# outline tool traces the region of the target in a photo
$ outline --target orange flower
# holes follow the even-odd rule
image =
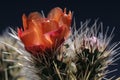
[[[47,18],[42,17],[42,15],[40,13],[36,12],[31,13],[27,18],[24,13],[22,17],[23,25],[23,30],[19,28],[18,31],[18,35],[21,40],[25,46],[26,49],[33,54],[35,54],[41,51],[43,51],[47,49],[50,49],[59,47],[62,42],[69,36],[70,32],[70,27],[72,16],[71,12],[70,10],[68,14],[66,13],[66,9],[64,9],[64,13],[59,7],[52,9],[48,15]]]

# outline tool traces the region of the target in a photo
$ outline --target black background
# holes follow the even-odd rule
[[[120,35],[120,2],[115,0],[112,1],[108,0],[7,0],[1,0],[0,3],[0,32],[2,32],[8,27],[13,27],[15,30],[17,26],[18,27],[22,26],[22,22],[21,17],[23,13],[27,14],[27,16],[30,12],[37,11],[41,12],[42,9],[46,15],[52,8],[57,7],[61,7],[62,9],[67,8],[67,10],[70,10],[74,12],[74,15],[77,25],[79,25],[79,24],[82,20],[83,22],[87,20],[87,19],[91,19],[91,22],[97,19],[98,19],[98,22],[103,22],[104,26],[104,30],[109,25],[111,30],[114,26],[115,28],[114,35],[115,33],[114,41],[120,41],[119,35]],[[108,76],[115,75],[120,76],[119,74],[120,70],[120,65],[119,61],[117,61],[118,65],[113,68],[118,68],[118,71],[112,74]],[[80,26],[76,26],[78,27]]]

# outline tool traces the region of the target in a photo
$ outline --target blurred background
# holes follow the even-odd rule
[[[10,1],[5,0],[1,0],[0,3],[0,33],[4,32],[7,27],[11,27],[15,29],[15,31],[17,27],[21,27],[22,25],[22,21],[21,17],[24,12],[27,16],[30,12],[36,11],[41,12],[42,9],[44,13],[47,17],[47,15],[52,8],[57,7],[61,7],[62,9],[67,8],[67,10],[70,10],[74,12],[73,19],[74,17],[77,25],[78,28],[81,21],[83,21],[84,22],[89,19],[91,20],[91,24],[97,19],[98,19],[98,23],[101,22],[103,22],[104,28],[105,30],[107,26],[109,26],[111,31],[115,26],[115,30],[114,32],[115,36],[113,41],[120,41],[120,7],[120,3],[114,0],[115,1],[105,0],[107,1],[103,0],[8,0]],[[111,69],[117,68],[119,70],[107,76],[116,75],[116,77],[120,76],[119,71],[120,73],[120,61],[115,62],[118,64],[118,65],[110,67],[108,68]]]

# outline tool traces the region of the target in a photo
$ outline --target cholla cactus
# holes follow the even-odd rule
[[[17,42],[17,40],[16,40],[7,34],[2,35],[4,36],[0,36],[0,80],[16,80],[20,79],[21,76],[20,76],[19,72],[21,68],[22,67],[18,64],[19,60],[19,54],[13,49],[12,48],[12,47],[16,47],[17,48],[18,47]],[[5,32],[8,33],[8,32],[9,31]],[[2,44],[3,43],[5,44]],[[8,46],[9,45],[11,46]]]
[[[25,80],[100,80],[104,79],[107,80],[106,75],[114,71],[116,71],[116,69],[108,71],[107,69],[109,65],[111,65],[116,61],[118,60],[119,53],[118,53],[120,48],[118,47],[119,43],[115,42],[116,43],[111,44],[111,40],[113,39],[113,34],[114,28],[109,35],[108,31],[108,27],[104,32],[102,23],[98,24],[96,20],[92,26],[89,26],[89,21],[80,24],[80,27],[77,31],[76,26],[75,24],[71,30],[70,28],[70,24],[72,15],[70,11],[67,15],[66,10],[66,8],[63,12],[60,8],[54,8],[50,13],[47,18],[42,17],[38,12],[32,13],[28,16],[28,19],[24,14],[22,17],[24,30],[20,29],[18,29],[18,34],[12,30],[10,31],[13,33],[8,33],[19,43],[16,45],[20,46],[17,48],[12,45],[8,44],[7,45],[4,41],[0,41],[2,43],[7,46],[11,47],[14,50],[21,55],[20,60],[21,58],[21,62],[17,62],[21,64],[22,64],[23,68],[22,68],[21,72],[25,78]],[[114,76],[110,78],[111,80]]]
[[[71,70],[71,67],[69,71],[74,72],[71,74],[75,76],[77,80],[97,80],[108,79],[104,77],[108,74],[117,70],[118,69],[111,70],[109,71],[107,70],[108,66],[114,64],[114,62],[118,60],[120,58],[117,58],[119,54],[118,52],[119,50],[119,46],[118,48],[119,43],[120,42],[111,44],[112,43],[110,43],[113,37],[113,35],[114,27],[110,34],[108,34],[108,29],[109,29],[108,27],[104,33],[103,28],[103,26],[101,22],[98,26],[97,20],[92,26],[89,26],[89,21],[84,22],[86,23],[81,23],[81,25],[79,29],[78,30],[74,29],[73,30],[72,29],[73,33],[71,36],[64,44],[65,47],[62,46],[63,49],[61,54],[58,59],[66,63],[70,63],[70,66],[73,65]],[[73,28],[77,27],[74,24]],[[111,78],[112,79],[114,76],[111,77]]]
[[[77,70],[76,75],[77,79],[84,80],[100,80],[106,77],[104,76],[106,75],[110,72],[107,72],[106,68],[110,65],[117,60],[116,57],[117,56],[120,54],[116,52],[119,51],[119,48],[116,47],[120,44],[118,43],[114,43],[111,45],[110,43],[113,37],[113,35],[114,28],[109,35],[108,32],[108,27],[107,29],[104,33],[103,28],[102,22],[98,27],[98,25],[96,21],[92,26],[92,27],[87,26],[89,25],[87,21],[85,22],[87,23],[81,24],[81,28],[80,31],[76,31],[74,32],[75,36],[73,36],[73,39],[74,49],[77,59],[75,63],[76,63]],[[116,69],[114,70],[113,71],[117,70]],[[110,71],[111,73],[112,71],[112,70]]]

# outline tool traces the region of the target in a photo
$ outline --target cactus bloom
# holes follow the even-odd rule
[[[50,49],[59,47],[62,42],[69,36],[70,32],[70,27],[72,16],[71,12],[70,10],[68,14],[67,15],[66,10],[65,8],[63,12],[62,9],[61,9],[57,7],[57,8],[52,9],[48,15],[47,18],[43,17],[40,13],[36,12],[32,12],[27,18],[24,13],[22,17],[23,25],[23,30],[20,28],[18,28],[18,35],[21,40],[25,46],[26,50],[34,54],[37,52],[38,53],[39,51],[43,51],[47,49]]]

